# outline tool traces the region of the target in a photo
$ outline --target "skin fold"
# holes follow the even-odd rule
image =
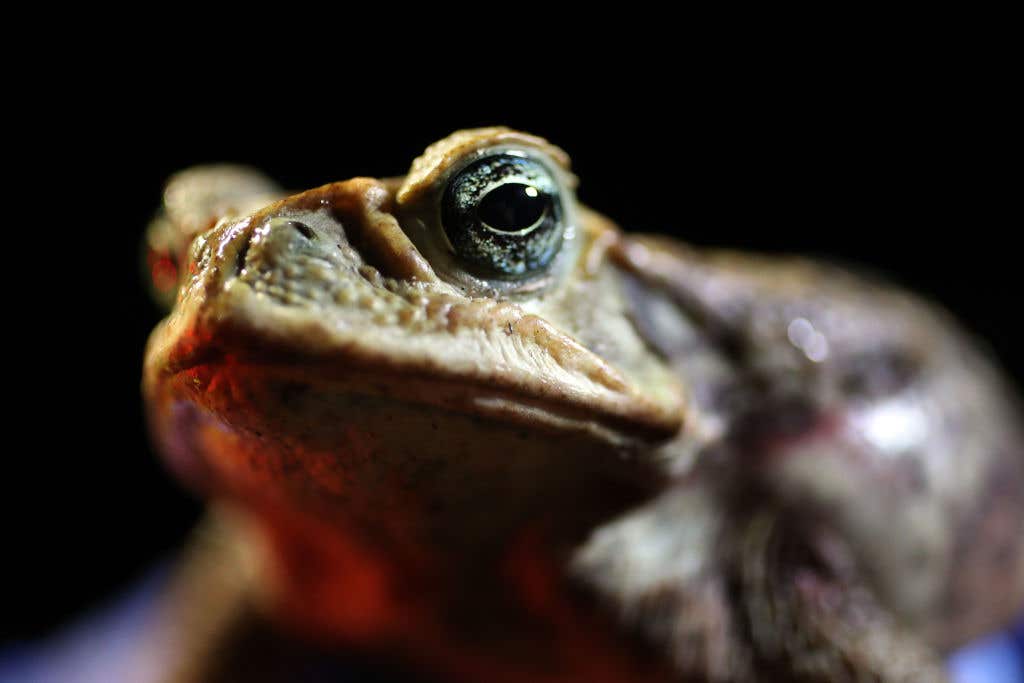
[[[357,650],[387,656],[444,681],[939,681],[944,652],[1008,622],[1024,602],[1024,457],[1017,399],[991,361],[940,309],[881,282],[809,260],[699,250],[664,238],[631,235],[575,200],[567,155],[540,138],[502,128],[459,131],[427,149],[403,178],[347,180],[289,196],[253,170],[202,166],[173,177],[148,237],[155,295],[172,306],[147,346],[143,384],[153,435],[173,473],[211,501],[211,511],[167,598],[161,638],[182,655],[168,681],[238,680],[272,680],[307,655]],[[450,185],[495,157],[507,165],[486,169],[536,168],[548,207],[534,230],[486,232],[471,259],[446,214]],[[526,235],[551,228],[551,260],[520,273],[489,272],[486,258],[511,271]]]

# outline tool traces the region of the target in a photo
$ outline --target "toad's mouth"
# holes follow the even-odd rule
[[[270,356],[260,359],[228,352],[209,352],[196,357],[196,362],[164,375],[160,381],[180,398],[190,400],[216,412],[230,401],[232,410],[243,409],[251,396],[277,388],[282,408],[297,393],[320,396],[324,401],[374,399],[396,404],[415,404],[442,414],[462,414],[520,426],[534,432],[574,432],[607,444],[627,447],[637,442],[652,443],[672,433],[671,426],[641,416],[598,410],[593,406],[505,388],[470,378],[431,375],[428,371],[409,372],[381,366],[353,368],[329,359],[290,361],[284,356]],[[342,423],[347,417],[339,412],[333,419]],[[266,383],[259,391],[253,389],[256,381]]]
[[[592,408],[478,383],[466,383],[460,378],[362,368],[355,370],[324,362],[305,362],[301,367],[284,360],[242,360],[230,353],[182,369],[167,378],[168,383],[187,390],[193,400],[216,412],[228,401],[233,401],[232,410],[242,409],[254,394],[253,381],[265,382],[265,390],[279,389],[281,412],[292,410],[289,399],[297,394],[322,396],[326,400],[382,399],[397,404],[419,404],[422,409],[436,411],[437,415],[458,414],[518,425],[533,432],[572,432],[589,435],[602,442],[627,447],[638,440],[648,443],[665,437],[669,431],[661,425],[631,420],[629,416],[596,413]],[[342,425],[348,417],[340,411],[332,420]]]

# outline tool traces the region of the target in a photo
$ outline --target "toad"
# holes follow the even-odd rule
[[[148,238],[155,289],[172,307],[147,344],[143,388],[154,437],[172,472],[211,501],[211,511],[164,602],[167,639],[180,654],[168,680],[291,680],[300,661],[354,651],[393,657],[442,681],[943,681],[942,653],[1008,621],[1024,604],[1024,440],[1015,396],[992,361],[940,308],[880,281],[820,262],[694,248],[662,237],[629,234],[576,200],[567,154],[540,138],[502,127],[460,131],[429,147],[402,178],[353,178],[290,196],[254,170],[223,166],[193,168],[172,178]]]

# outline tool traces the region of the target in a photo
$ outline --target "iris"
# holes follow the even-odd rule
[[[514,153],[499,153],[483,157],[464,168],[449,181],[442,198],[441,221],[452,248],[467,267],[481,276],[512,279],[530,276],[548,266],[560,249],[563,232],[563,207],[560,189],[552,173],[539,161]]]

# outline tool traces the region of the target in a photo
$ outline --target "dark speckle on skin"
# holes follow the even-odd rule
[[[744,444],[763,446],[781,440],[788,441],[813,432],[822,417],[805,396],[780,397],[762,404],[739,419],[735,433]]]
[[[283,405],[294,405],[309,393],[309,389],[306,385],[296,382],[286,382],[281,384],[279,390]]]
[[[903,475],[905,478],[908,491],[914,495],[919,496],[927,494],[930,488],[928,479],[923,462],[923,457],[919,454],[915,454],[911,457],[904,457],[902,463],[903,469]]]
[[[848,360],[845,364],[841,381],[842,390],[849,396],[860,398],[874,398],[895,393],[909,385],[919,373],[920,369],[918,361],[906,353],[892,349],[883,349],[876,352],[857,356]]]
[[[246,240],[240,248],[237,254],[235,268],[237,274],[240,274],[245,267],[248,253],[251,244],[250,240]]]
[[[316,240],[316,233],[307,225],[299,221],[291,220],[288,224],[308,240]]]

